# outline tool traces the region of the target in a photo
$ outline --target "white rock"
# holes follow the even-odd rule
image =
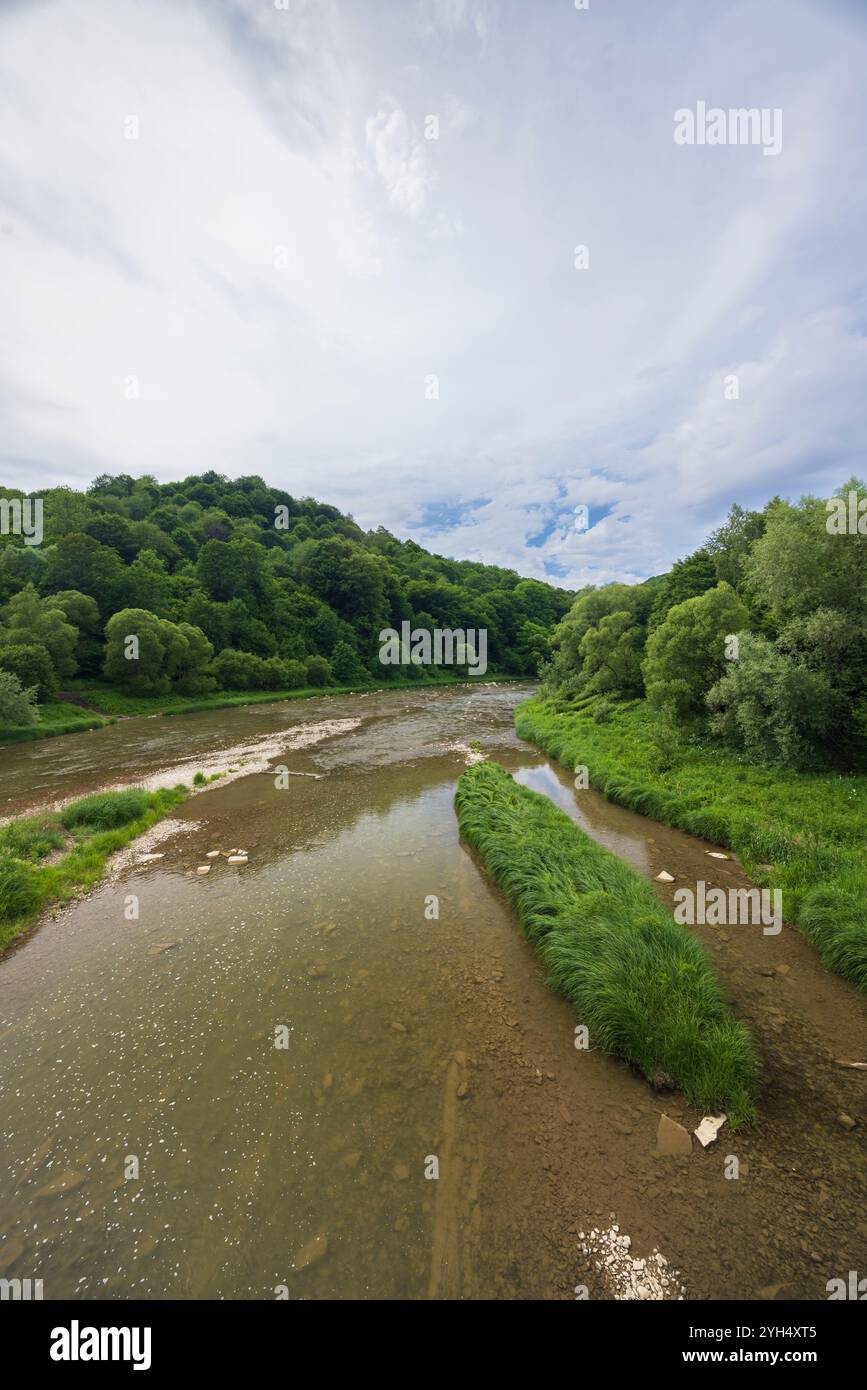
[[[717,859],[723,860],[727,860],[731,857],[729,855],[721,852],[711,851],[707,851],[706,854],[710,857]]]
[[[674,877],[663,869],[656,877],[656,881],[667,883],[671,883],[674,882]]]
[[[197,875],[205,875],[209,873],[211,869],[211,865],[201,865],[197,867]]]
[[[694,1133],[704,1148],[717,1139],[719,1130],[726,1121],[726,1114],[716,1116],[704,1116]]]
[[[248,860],[246,856],[234,854],[228,857],[228,864],[247,864]]]
[[[214,859],[220,855],[221,852],[220,849],[208,852],[205,857],[209,859]]]

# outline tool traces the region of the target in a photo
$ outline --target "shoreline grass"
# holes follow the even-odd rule
[[[105,717],[98,711],[87,709],[61,701],[51,701],[37,706],[40,718],[36,725],[0,727],[0,745],[25,742],[98,728],[114,722],[112,718]]]
[[[189,794],[186,785],[152,792],[131,789],[88,795],[71,803],[58,812],[49,811],[12,820],[0,829],[0,954],[36,921],[43,909],[69,902],[86,892],[102,878],[107,858],[152,827]],[[41,862],[60,853],[57,862]]]
[[[455,801],[461,833],[503,892],[541,958],[553,986],[575,1005],[578,1021],[588,1026],[591,1044],[631,1062],[652,1082],[671,1077],[693,1107],[709,1112],[725,1111],[733,1128],[754,1120],[758,1079],[757,1062],[750,1033],[730,1012],[703,946],[665,910],[648,883],[614,855],[596,844],[547,798],[521,786],[498,764],[486,761],[469,768],[459,780]]]
[[[300,688],[291,690],[247,691],[222,691],[206,696],[130,696],[109,686],[94,682],[71,682],[69,691],[87,702],[87,707],[62,702],[39,706],[40,723],[23,728],[0,727],[0,746],[102,727],[123,718],[164,716],[175,717],[210,710],[349,694],[371,694],[379,691],[445,688],[469,684],[495,684],[526,683],[534,678],[486,673],[485,677],[444,677],[428,680],[391,680],[378,687],[373,684]]]
[[[709,740],[676,738],[663,719],[640,700],[601,708],[594,698],[562,704],[552,697],[537,696],[517,707],[514,720],[519,737],[536,743],[547,754],[572,770],[579,764],[587,767],[589,784],[615,803],[734,851],[754,883],[782,890],[783,916],[800,928],[828,967],[867,992],[867,775],[795,772],[767,767]]]

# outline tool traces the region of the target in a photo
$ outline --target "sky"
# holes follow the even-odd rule
[[[658,574],[696,547],[735,502],[760,506],[772,495],[828,494],[853,474],[864,477],[867,363],[865,266],[867,179],[867,0],[751,0],[720,5],[668,0],[397,0],[0,0],[0,482],[13,487],[85,486],[100,472],[149,473],[166,482],[213,468],[229,477],[258,473],[273,485],[340,506],[366,528],[382,525],[441,554],[496,563],[573,588]],[[780,143],[678,143],[676,111],[779,111]]]

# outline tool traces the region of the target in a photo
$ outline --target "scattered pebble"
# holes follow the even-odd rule
[[[667,1259],[655,1248],[646,1259],[633,1257],[630,1253],[631,1237],[620,1233],[619,1225],[614,1224],[606,1230],[592,1230],[586,1238],[583,1232],[579,1233],[582,1253],[593,1259],[596,1270],[599,1271],[611,1297],[620,1301],[645,1301],[682,1300],[685,1294],[685,1288],[678,1278],[679,1271],[669,1269]]]

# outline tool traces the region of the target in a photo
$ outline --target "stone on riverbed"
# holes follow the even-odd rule
[[[656,877],[656,881],[667,883],[671,883],[675,881],[673,876],[663,869]]]
[[[686,1128],[663,1113],[660,1117],[656,1137],[657,1145],[656,1154],[661,1155],[688,1155],[692,1153],[692,1139]]]

